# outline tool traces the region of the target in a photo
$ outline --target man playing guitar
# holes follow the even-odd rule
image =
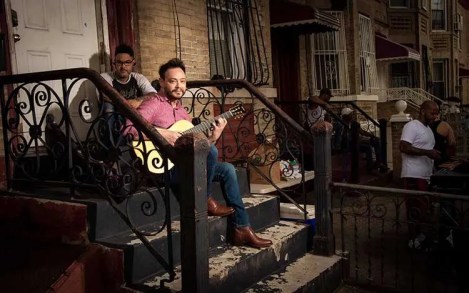
[[[227,123],[225,117],[220,117],[213,121],[210,133],[208,139],[211,143],[210,149],[207,159],[207,193],[208,214],[212,216],[226,216],[232,214],[231,219],[234,225],[233,242],[234,245],[246,245],[258,248],[267,247],[273,243],[269,240],[258,237],[252,229],[249,222],[249,218],[244,206],[239,189],[238,179],[233,164],[218,161],[218,150],[214,145],[222,133]],[[156,95],[147,100],[143,101],[137,109],[142,116],[155,126],[162,136],[173,146],[176,141],[182,134],[178,131],[174,131],[167,129],[180,120],[191,120],[191,118],[182,105],[181,100],[186,90],[186,83],[185,64],[180,60],[175,58],[162,65],[159,70],[160,79],[159,77],[160,89]],[[228,206],[221,205],[211,197],[213,181],[219,181],[223,183],[224,191]],[[176,167],[170,170],[170,177],[173,185],[177,185],[179,180],[175,171]]]

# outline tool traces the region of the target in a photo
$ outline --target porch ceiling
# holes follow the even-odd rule
[[[411,61],[419,61],[421,58],[420,53],[416,51],[416,50],[395,42],[380,35],[375,36],[376,57],[377,61],[392,61],[396,62]]]
[[[340,23],[338,18],[326,12],[321,11],[315,8],[308,6],[287,1],[271,0],[270,3],[270,23],[272,29],[288,29],[295,33],[304,34],[308,34],[320,32],[339,30],[340,26]]]

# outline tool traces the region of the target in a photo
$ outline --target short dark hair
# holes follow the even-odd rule
[[[166,71],[172,68],[178,68],[182,69],[184,73],[186,72],[186,68],[184,62],[178,58],[174,58],[172,59],[160,66],[159,71],[160,78],[164,79]]]
[[[117,56],[119,54],[127,54],[134,58],[134,50],[129,45],[125,44],[121,44],[115,48],[115,55],[113,56]]]
[[[333,97],[333,96],[330,89],[328,88],[324,88],[320,90],[320,94],[318,95],[327,95],[331,97]]]

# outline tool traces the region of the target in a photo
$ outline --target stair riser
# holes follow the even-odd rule
[[[212,278],[210,281],[210,292],[240,292],[254,283],[277,270],[280,267],[284,266],[305,254],[307,250],[306,240],[308,236],[308,228],[306,227],[299,232],[295,234],[290,238],[279,244],[281,246],[270,249],[263,250],[256,254],[248,258],[244,261],[231,269],[229,273],[225,275],[225,278]]]
[[[336,291],[342,283],[344,271],[344,266],[349,265],[345,260],[341,260],[341,261],[337,263],[331,267],[327,270],[321,273],[320,275],[309,282],[304,286],[293,292],[295,293],[306,293],[315,292],[332,293]]]
[[[139,227],[148,224],[163,221],[165,213],[165,208],[162,196],[157,189],[151,189],[151,195],[146,192],[141,192],[135,195],[119,204],[120,207],[129,214],[135,227]],[[89,234],[92,241],[106,238],[118,234],[130,231],[130,229],[109,204],[106,200],[96,202],[94,200],[89,206],[89,213],[90,230]],[[241,194],[249,194],[249,187],[246,169],[239,168],[237,171],[239,185]],[[172,192],[170,196],[171,219],[176,219],[180,216],[179,204]],[[224,203],[223,193],[219,183],[215,183],[213,197],[222,203]],[[156,213],[150,216],[146,216],[145,213],[150,214],[154,206],[158,207]],[[164,192],[164,188],[161,188],[162,192]],[[145,209],[148,205],[149,208]]]
[[[125,279],[130,283],[134,283],[150,275],[157,273],[163,273],[165,268],[155,259],[144,245],[141,244],[136,246],[126,248],[124,254]],[[173,256],[174,262],[179,263],[181,258],[180,251],[180,245],[181,241],[180,237],[180,233],[173,233]],[[166,238],[151,242],[153,248],[155,248],[166,260],[168,255],[168,247]]]
[[[151,191],[151,195],[147,192],[136,195],[119,204],[121,210],[126,211],[135,227],[139,227],[148,224],[163,221],[165,216],[166,208],[162,197],[158,191],[155,189]],[[89,205],[89,212],[90,232],[89,230],[90,239],[95,241],[131,230],[129,228],[107,201],[100,201]],[[176,219],[179,215],[179,204],[171,192],[170,199],[171,218]]]

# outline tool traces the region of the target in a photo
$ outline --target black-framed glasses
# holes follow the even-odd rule
[[[114,65],[119,67],[121,66],[125,66],[127,67],[133,64],[134,60],[133,58],[132,60],[120,61],[116,61],[115,60]]]

